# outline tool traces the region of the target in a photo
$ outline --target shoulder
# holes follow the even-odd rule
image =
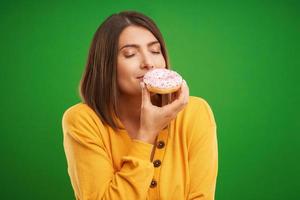
[[[87,104],[80,102],[78,103],[73,105],[69,107],[64,111],[63,115],[64,117],[69,116],[67,117],[73,116],[80,113],[81,114],[87,114],[91,112],[92,110]]]
[[[96,116],[96,114],[94,112],[89,106],[81,102],[71,106],[64,111],[63,116],[62,118],[64,122],[68,122],[77,121],[81,119],[85,119],[85,120],[93,118],[97,117]]]
[[[104,127],[100,119],[97,115],[87,104],[80,102],[66,109],[63,114],[62,118],[62,122],[63,130],[71,132],[71,131],[79,133],[80,132],[85,132],[94,133],[98,135],[99,131],[103,131]]]
[[[216,131],[217,127],[213,113],[211,107],[208,102],[204,99],[200,97],[190,96],[189,101],[187,105],[184,110],[180,114],[177,119],[181,121],[178,122],[183,126],[181,126],[183,134],[186,139],[187,144],[188,148],[195,147],[197,148],[205,143],[201,143],[210,139],[214,139],[216,136]]]
[[[189,101],[185,109],[184,109],[182,114],[186,117],[184,118],[189,118],[190,120],[188,121],[194,121],[198,123],[205,123],[208,125],[210,125],[215,126],[216,124],[213,112],[210,105],[209,104],[204,98],[194,96],[190,96],[189,99]]]
[[[189,96],[189,101],[188,105],[191,106],[203,106],[204,104],[208,104],[206,100],[204,98],[195,96]]]
[[[194,107],[192,106],[200,107],[209,105],[208,104],[208,103],[204,98],[195,96],[189,96],[189,99],[188,106]]]

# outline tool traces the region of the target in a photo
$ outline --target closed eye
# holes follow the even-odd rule
[[[160,54],[162,52],[158,51],[150,51],[154,54]]]
[[[127,58],[130,58],[134,56],[136,54],[132,54],[128,55],[123,55]]]

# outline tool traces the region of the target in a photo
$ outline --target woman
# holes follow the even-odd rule
[[[198,97],[190,97],[188,87],[185,81],[179,91],[169,95],[159,95],[148,92],[142,81],[143,75],[152,68],[168,68],[169,64],[165,44],[161,34],[154,22],[149,17],[137,12],[122,12],[108,17],[98,29],[95,34],[91,45],[85,71],[80,86],[80,93],[83,102],[74,105],[65,111],[63,118],[64,147],[68,165],[68,171],[75,194],[76,199],[127,199],[132,200],[143,199],[160,199],[164,200],[185,199],[214,199],[217,174],[217,149],[216,126],[213,114],[206,101]]]

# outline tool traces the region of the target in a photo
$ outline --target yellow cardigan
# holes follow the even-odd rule
[[[62,122],[64,137],[64,148],[67,160],[69,174],[76,199],[85,200],[107,199],[112,200],[121,200],[125,199],[132,200],[152,200],[156,199],[165,200],[181,200],[188,199],[213,200],[215,191],[218,167],[218,160],[216,126],[215,120],[210,107],[204,99],[190,96],[188,105],[177,115],[176,119],[172,120],[169,127],[161,131],[158,136],[157,143],[154,145],[137,140],[131,140],[125,129],[117,132],[110,127],[103,124],[93,110],[84,103],[79,103],[66,110],[63,116]],[[154,151],[153,160],[150,160],[153,147]]]

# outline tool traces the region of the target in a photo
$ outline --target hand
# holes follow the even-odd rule
[[[153,144],[155,141],[156,137],[161,130],[168,125],[187,104],[189,99],[189,90],[187,85],[185,81],[183,81],[181,88],[176,92],[172,94],[172,102],[162,107],[158,107],[152,104],[150,97],[150,93],[145,86],[145,84],[141,81],[142,95],[141,113],[140,118],[140,128],[136,137],[136,139],[144,141]]]

